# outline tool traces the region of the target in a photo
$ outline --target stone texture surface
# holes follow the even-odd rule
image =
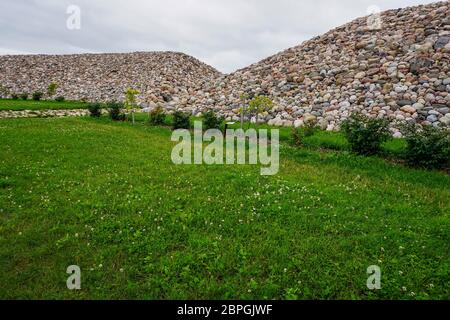
[[[123,100],[126,89],[132,87],[141,91],[138,102],[172,102],[176,103],[187,97],[192,96],[206,83],[211,82],[220,75],[218,71],[196,59],[182,53],[164,52],[152,52],[148,53],[104,54],[54,55],[40,55],[0,56],[0,84],[15,93],[40,91],[46,92],[48,86],[52,81],[59,85],[56,95],[63,95],[67,100],[77,100],[98,101]]]
[[[221,77],[208,93],[208,98],[201,99],[204,103],[203,108],[215,107],[220,110],[228,110],[227,117],[236,118],[231,110],[239,108],[241,94],[266,94],[273,98],[276,105],[264,120],[280,123],[284,121],[293,121],[298,125],[307,117],[313,116],[329,130],[339,129],[339,123],[348,117],[351,112],[357,110],[374,117],[400,119],[422,123],[427,120],[433,124],[446,123],[445,113],[438,111],[450,106],[450,53],[448,46],[450,31],[450,5],[448,1],[433,4],[388,11],[381,13],[381,28],[373,29],[367,17],[363,17],[306,42],[299,46],[287,50],[232,74]]]
[[[85,116],[89,115],[89,111],[81,109],[75,109],[73,110],[26,110],[16,111],[0,110],[0,119],[5,118],[25,118],[42,117],[46,118],[47,117],[68,117],[73,116],[71,117]],[[108,111],[104,110],[101,112],[105,113]]]

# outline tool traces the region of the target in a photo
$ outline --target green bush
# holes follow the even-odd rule
[[[55,98],[55,101],[60,102],[64,102],[65,101],[65,97],[61,96],[59,96]]]
[[[304,146],[305,144],[305,138],[311,137],[317,132],[317,128],[315,123],[314,121],[310,121],[305,123],[304,127],[300,128],[292,128],[291,135],[291,139],[292,143],[296,146]]]
[[[190,116],[189,114],[178,111],[173,114],[173,128],[174,130],[181,129],[189,129],[190,127]]]
[[[58,87],[58,85],[57,84],[52,82],[53,83],[50,83],[47,89],[47,94],[49,97],[53,97],[56,93],[56,91]]]
[[[166,115],[162,107],[159,106],[150,112],[149,123],[152,125],[162,125],[165,123]]]
[[[203,126],[205,130],[214,129],[220,129],[220,127],[223,121],[223,118],[219,117],[212,111],[209,111],[203,114]]]
[[[303,141],[304,135],[301,129],[293,127],[291,133],[291,137],[292,143],[296,146],[303,146]]]
[[[407,164],[414,167],[420,167],[430,169],[435,169],[450,168],[450,131],[432,126],[425,126],[421,129],[418,125],[409,124],[402,126],[401,130],[407,143],[406,150],[404,154]]]
[[[303,129],[303,135],[306,137],[310,137],[314,135],[316,133],[317,129],[317,122],[315,121],[307,121],[304,126]]]
[[[101,113],[102,107],[100,103],[92,103],[88,105],[88,109],[90,113],[90,116],[93,117],[97,118],[101,116]]]
[[[253,98],[249,103],[248,112],[249,110],[250,114],[255,114],[256,118],[256,126],[258,125],[260,113],[261,114],[264,112],[268,111],[273,107],[273,103],[271,99],[267,97],[262,95],[258,95]]]
[[[20,95],[20,99],[25,100],[27,100],[29,96],[29,94],[27,93],[21,93]]]
[[[0,98],[7,98],[7,96],[8,96],[10,92],[9,93],[9,89],[2,85],[0,85]]]
[[[343,132],[349,142],[352,151],[361,155],[374,155],[380,152],[382,143],[388,141],[391,137],[389,129],[389,122],[385,119],[375,119],[359,114],[353,114],[350,118],[344,121],[341,126]]]
[[[107,105],[107,107],[109,111],[109,115],[112,120],[117,121],[123,121],[127,118],[126,117],[122,110],[123,110],[124,106],[122,103],[114,102],[108,102]]]
[[[42,99],[43,95],[43,93],[39,91],[37,91],[32,94],[32,99],[35,101],[40,101]]]
[[[19,95],[15,93],[11,94],[11,99],[14,100],[18,100],[19,99]]]

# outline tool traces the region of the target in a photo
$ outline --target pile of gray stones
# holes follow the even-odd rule
[[[273,108],[262,113],[258,120],[272,125],[302,127],[306,122],[315,121],[324,130],[335,131],[340,130],[340,124],[354,112],[359,112],[375,118],[388,118],[392,123],[393,136],[402,137],[395,124],[398,121],[445,127],[450,127],[450,3],[446,1],[431,4],[386,11],[378,15],[360,18],[248,67],[226,75],[192,57],[180,53],[166,52],[115,54],[0,56],[0,85],[15,93],[44,91],[51,81],[59,85],[57,94],[73,100],[82,100],[103,102],[113,100],[123,101],[126,89],[131,87],[140,90],[138,101],[145,112],[160,106],[170,113],[179,110],[198,116],[208,110],[214,110],[228,120],[239,121],[241,108],[249,102],[241,98],[265,94],[275,102]],[[256,117],[248,117],[255,123]]]

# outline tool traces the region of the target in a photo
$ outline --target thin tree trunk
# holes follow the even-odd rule
[[[259,138],[258,125],[259,115],[258,111],[256,114],[256,118],[255,129],[257,133],[257,137]]]

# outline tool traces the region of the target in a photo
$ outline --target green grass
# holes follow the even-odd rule
[[[330,132],[317,129],[314,134],[314,135],[304,138],[304,148],[315,150],[325,150],[346,151],[350,151],[350,146],[343,134],[338,132]],[[392,139],[382,145],[382,156],[388,158],[401,157],[406,148],[406,141],[403,139]],[[262,129],[279,129],[279,140],[287,144],[292,144],[292,127],[276,127],[265,124],[256,125],[247,123],[243,125],[245,130],[249,128]],[[135,113],[135,119],[137,122],[146,123],[148,120],[148,113]],[[166,118],[166,126],[170,127],[172,122],[172,118],[169,114]],[[228,127],[231,129],[240,129],[240,123],[236,123]],[[203,119],[193,117],[191,120],[191,125],[195,121],[200,121]],[[222,125],[223,130],[224,125]]]
[[[280,174],[270,177],[260,176],[259,166],[174,166],[170,159],[172,146],[169,129],[110,122],[105,119],[66,118],[62,119],[0,119],[0,298],[29,299],[383,299],[450,299],[450,205],[450,177],[444,173],[409,169],[376,157],[357,157],[345,151],[326,151],[282,147]],[[66,288],[66,268],[74,263],[82,269],[82,290],[73,292]],[[382,272],[382,291],[368,291],[366,268],[371,265],[380,265]],[[344,144],[341,138],[331,135],[328,144]]]
[[[19,111],[26,110],[49,110],[72,109],[85,109],[88,107],[88,103],[76,101],[65,101],[61,102],[53,101],[46,101],[22,100],[0,99],[0,111],[3,110]]]

